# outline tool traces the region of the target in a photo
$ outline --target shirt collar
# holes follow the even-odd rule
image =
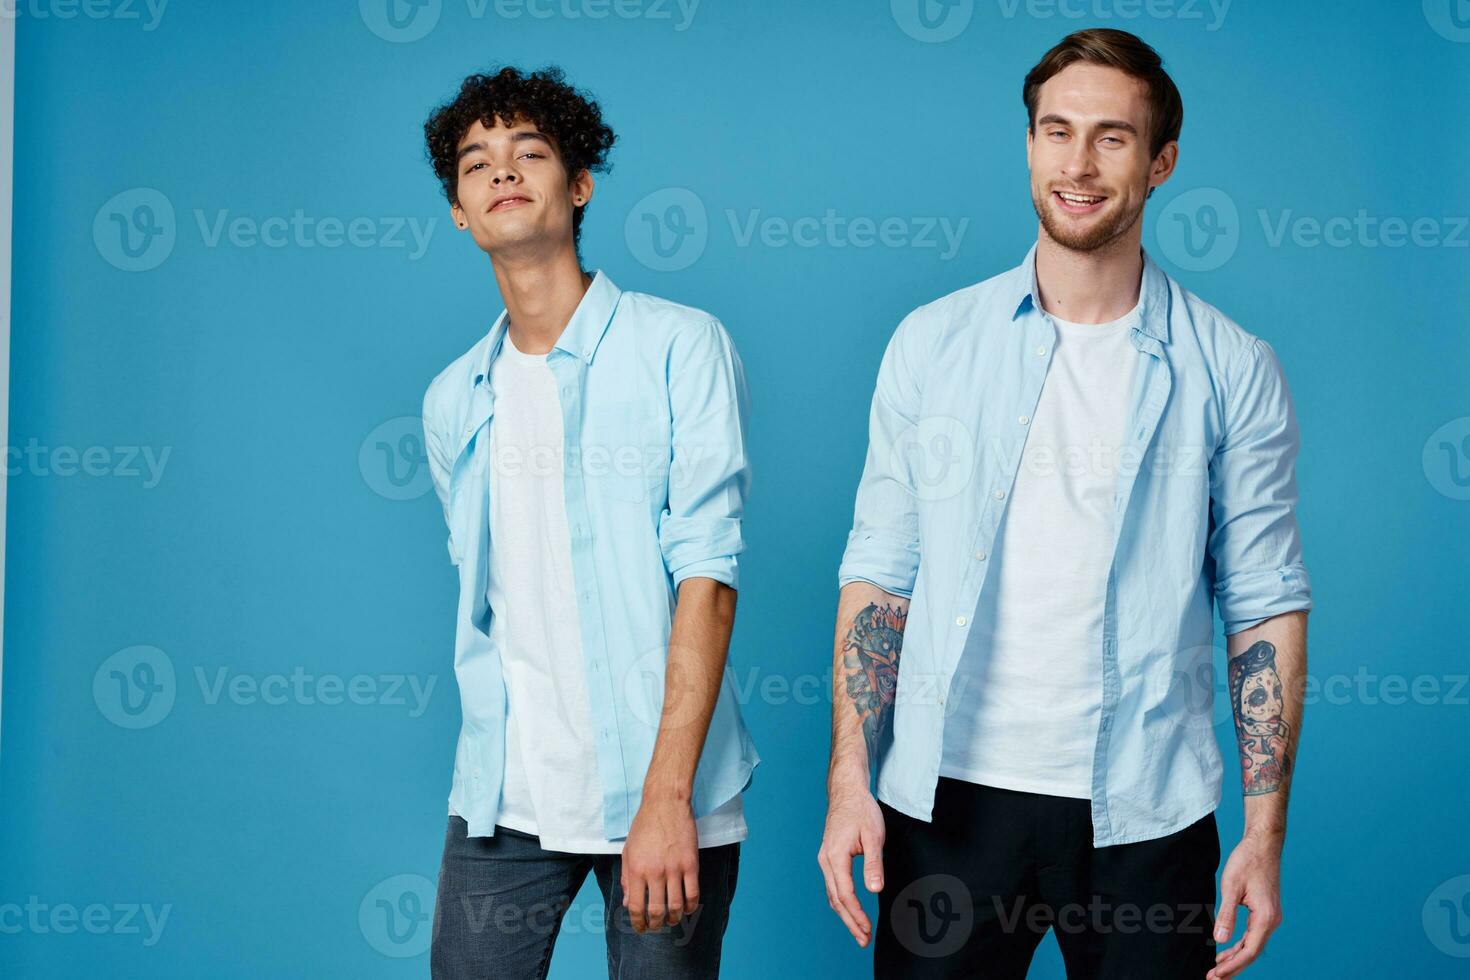
[[[621,291],[602,270],[597,270],[588,288],[554,346],[559,349],[590,364],[608,328],[621,296]],[[508,325],[508,310],[503,310],[490,329],[484,351],[474,379],[477,384],[489,375],[490,367],[503,345]]]
[[[1167,275],[1151,258],[1145,249],[1141,249],[1143,268],[1140,290],[1139,322],[1138,330],[1160,342],[1168,342],[1170,289]],[[1035,309],[1041,309],[1036,300],[1039,290],[1036,277],[1035,260],[1037,245],[1033,243],[1021,265],[1012,270],[1008,306],[1012,320],[1021,314],[1028,303]]]

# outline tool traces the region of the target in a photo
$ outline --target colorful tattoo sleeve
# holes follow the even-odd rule
[[[1247,795],[1261,795],[1277,791],[1289,775],[1291,764],[1289,745],[1290,727],[1283,717],[1284,701],[1282,683],[1276,668],[1276,649],[1268,641],[1259,641],[1228,661],[1228,678],[1242,771],[1243,792]]]
[[[844,642],[844,664],[846,675],[846,690],[861,720],[870,761],[875,758],[879,736],[888,719],[895,695],[898,665],[906,619],[906,609],[893,605],[880,606],[871,603],[856,614]]]

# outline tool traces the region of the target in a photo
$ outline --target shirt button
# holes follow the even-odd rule
[[[966,625],[967,621],[966,617],[960,616],[955,619],[956,626],[962,627]]]
[[[1044,346],[1038,346],[1036,349],[1036,354],[1039,356],[1044,356],[1047,352],[1047,348]]]
[[[1003,500],[1005,496],[1005,491],[998,489],[993,492],[994,499],[999,500]]]
[[[974,556],[976,560],[982,561],[986,559],[987,553],[983,550],[976,551]]]
[[[1019,424],[1023,426],[1029,424],[1030,416],[1022,414],[1018,419]]]

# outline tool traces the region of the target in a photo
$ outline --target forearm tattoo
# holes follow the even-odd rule
[[[1257,641],[1250,648],[1231,658],[1228,664],[1228,680],[1241,763],[1243,790],[1246,795],[1261,795],[1277,791],[1290,773],[1290,725],[1283,719],[1284,701],[1282,683],[1276,668],[1276,649],[1268,641]]]
[[[894,605],[879,606],[871,603],[856,614],[844,642],[844,663],[846,678],[846,690],[861,721],[870,762],[875,758],[879,736],[887,722],[895,695],[899,656],[901,651],[907,610]]]

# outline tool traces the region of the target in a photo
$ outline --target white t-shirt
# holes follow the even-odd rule
[[[490,554],[488,588],[494,636],[500,653],[508,700],[505,771],[498,825],[538,836],[543,849],[574,853],[621,853],[624,841],[604,838],[602,796],[586,679],[564,491],[564,435],[558,384],[545,356],[518,351],[507,334],[490,372],[496,407],[490,430]],[[700,848],[742,841],[748,836],[739,795],[695,822]]]
[[[1106,584],[1113,555],[1115,491],[1120,449],[1124,446],[1133,374],[1140,356],[1129,336],[1140,314],[1137,306],[1124,317],[1106,324],[1077,324],[1052,317],[1058,332],[1052,361],[1027,436],[1010,501],[993,547],[992,567],[950,690],[940,774],[974,783],[1048,795],[1089,799],[1102,693],[1102,630]]]

